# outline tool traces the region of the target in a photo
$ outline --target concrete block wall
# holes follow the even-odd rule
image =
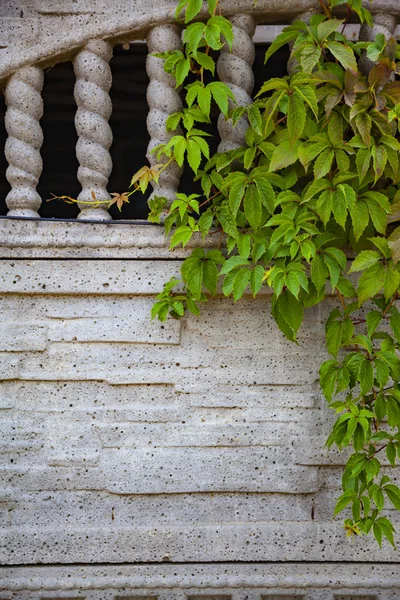
[[[0,280],[0,359],[2,378],[0,385],[0,488],[1,540],[0,599],[116,600],[137,598],[256,599],[354,600],[400,598],[400,581],[397,553],[386,544],[381,551],[370,539],[346,540],[340,521],[331,519],[335,498],[340,492],[340,470],[346,456],[323,448],[331,418],[317,384],[317,367],[324,354],[323,321],[334,300],[307,312],[298,347],[283,338],[270,317],[268,292],[254,301],[249,295],[235,305],[221,296],[205,305],[199,318],[189,316],[180,321],[152,322],[149,316],[154,297],[168,277],[178,273],[182,254],[170,256],[160,245],[158,228],[147,227],[147,240],[135,247],[134,228],[126,229],[119,253],[102,248],[103,258],[93,259],[85,245],[76,248],[72,259],[71,232],[64,232],[64,245],[54,250],[62,226],[56,227],[41,260],[39,238],[47,224],[4,225]],[[17,240],[24,226],[30,245],[23,247]],[[91,226],[77,223],[69,227],[89,234]]]

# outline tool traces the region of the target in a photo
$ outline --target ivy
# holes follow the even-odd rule
[[[400,88],[397,44],[379,33],[373,42],[348,42],[342,32],[347,23],[331,15],[337,5],[347,4],[349,15],[353,10],[361,22],[371,23],[369,12],[357,1],[332,0],[323,14],[313,16],[308,25],[300,20],[285,28],[267,50],[266,61],[280,48],[290,42],[292,63],[297,65],[295,74],[266,81],[251,106],[237,107],[231,90],[221,82],[204,83],[203,72],[207,70],[214,76],[215,66],[209,50],[220,50],[223,38],[231,49],[233,36],[224,17],[215,15],[216,6],[212,3],[209,21],[189,24],[184,35],[181,55],[165,56],[165,69],[176,74],[177,85],[183,83],[179,61],[188,60],[186,71],[198,72],[198,80],[186,87],[186,109],[170,118],[167,124],[172,130],[181,122],[186,132],[157,149],[182,165],[185,158],[200,180],[205,197],[197,199],[178,194],[166,218],[167,231],[174,230],[170,246],[185,245],[196,230],[206,237],[211,228],[226,236],[226,252],[196,248],[182,264],[182,281],[169,282],[153,308],[153,317],[182,316],[184,307],[197,314],[198,304],[217,292],[219,279],[223,294],[238,302],[248,288],[255,297],[266,284],[272,289],[271,312],[284,336],[296,343],[306,308],[334,293],[339,305],[330,313],[325,326],[327,352],[332,356],[320,366],[320,384],[330,406],[338,415],[326,445],[351,450],[342,478],[343,492],[337,501],[334,515],[350,509],[351,516],[343,522],[348,536],[372,533],[380,546],[384,537],[394,546],[394,527],[383,513],[387,504],[400,510],[400,490],[385,473],[382,477],[382,455],[394,467],[400,454],[400,314],[396,306],[399,295],[400,227],[387,235],[388,223],[400,220],[399,158]],[[223,115],[235,124],[241,119],[249,121],[245,147],[212,156],[203,135],[194,123],[209,122],[212,102],[216,103]],[[180,2],[178,13],[186,7],[185,22],[189,23],[202,6],[198,2]],[[359,70],[358,62],[363,53],[376,65],[365,75]]]
[[[175,77],[177,87],[184,86],[189,73],[193,79],[184,88],[185,108],[167,118],[167,128],[174,133],[168,142],[155,149],[161,164],[135,174],[129,194],[147,187],[171,161],[188,164],[201,184],[202,195],[178,193],[169,208],[165,198],[151,199],[149,220],[158,222],[164,213],[164,226],[172,247],[186,246],[196,233],[204,240],[212,231],[223,249],[195,248],[182,264],[181,279],[167,282],[152,309],[152,318],[181,318],[187,310],[198,316],[200,304],[219,291],[236,302],[249,291],[255,298],[265,285],[270,287],[272,315],[284,336],[296,343],[306,309],[324,300],[329,294],[338,300],[325,323],[326,345],[330,358],[320,364],[320,386],[336,418],[326,445],[349,450],[342,478],[342,490],[333,514],[346,513],[344,525],[347,535],[372,534],[380,546],[385,539],[394,546],[394,528],[385,509],[400,509],[400,488],[391,480],[392,470],[400,458],[400,313],[397,305],[400,295],[400,204],[400,61],[400,47],[379,33],[373,42],[349,42],[343,34],[350,16],[371,25],[371,16],[360,0],[319,0],[324,13],[311,16],[309,24],[298,20],[284,29],[266,51],[266,61],[280,48],[290,43],[293,74],[265,81],[250,107],[238,106],[230,88],[215,78],[215,53],[234,44],[232,25],[219,11],[216,0],[180,0],[175,16],[186,24],[181,49],[157,55],[164,60],[164,69]],[[201,124],[209,123],[213,103],[234,126],[244,120],[248,125],[244,147],[213,155]],[[333,13],[338,5],[347,5],[347,20],[337,19]],[[374,62],[366,73],[361,70],[363,56]],[[206,84],[205,71],[214,79]]]

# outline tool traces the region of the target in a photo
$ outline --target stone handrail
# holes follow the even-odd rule
[[[43,110],[41,94],[44,68],[64,60],[73,60],[76,81],[74,93],[77,109],[75,121],[78,137],[76,153],[80,165],[77,176],[83,188],[79,196],[80,219],[109,220],[110,216],[104,207],[89,207],[85,202],[95,197],[100,200],[108,200],[107,183],[113,166],[109,152],[113,134],[108,123],[112,108],[109,93],[111,85],[111,71],[109,65],[113,44],[135,39],[146,39],[150,53],[180,47],[180,29],[174,20],[175,0],[117,0],[114,4],[104,0],[32,0],[26,14],[21,10],[18,17],[13,16],[19,5],[15,0],[11,0],[7,5],[5,18],[0,17],[0,79],[3,80],[7,107],[5,122],[8,138],[5,151],[9,165],[6,174],[12,189],[6,199],[10,216],[38,217],[41,200],[35,189],[43,168],[40,152],[43,138],[40,122]],[[223,0],[222,11],[232,22],[235,33],[235,43],[231,53],[223,50],[218,62],[218,72],[221,79],[231,87],[239,104],[244,105],[250,103],[253,84],[254,43],[252,37],[257,23],[289,22],[298,17],[305,19],[322,8],[317,0],[257,0],[241,0],[240,7],[235,0]],[[146,68],[150,79],[147,96],[149,111],[147,125],[150,137],[148,158],[152,164],[156,158],[150,152],[153,147],[171,136],[165,130],[165,122],[170,114],[180,109],[181,102],[171,77],[164,73],[160,59],[149,55]],[[379,31],[391,37],[400,18],[400,0],[365,0],[365,4],[373,13],[374,27],[361,27],[360,38],[370,41]],[[244,118],[235,129],[221,116],[218,123],[221,151],[242,145],[247,124]],[[171,163],[164,171],[153,193],[165,196],[171,202],[178,188],[181,170]]]

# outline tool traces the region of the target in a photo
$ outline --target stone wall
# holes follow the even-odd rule
[[[339,473],[346,456],[323,449],[330,418],[317,384],[317,368],[324,353],[323,322],[334,299],[321,308],[308,311],[298,347],[290,343],[277,331],[269,312],[268,292],[255,301],[249,295],[235,305],[221,296],[205,305],[200,318],[189,316],[180,321],[151,322],[149,314],[155,296],[166,279],[178,272],[183,250],[168,254],[161,229],[154,226],[97,225],[2,221],[1,225],[0,311],[1,319],[0,350],[1,477],[0,508],[2,516],[0,598],[116,600],[138,598],[201,598],[308,599],[399,598],[400,582],[397,554],[386,544],[381,551],[371,539],[346,540],[339,519],[332,521],[333,504],[340,489]]]

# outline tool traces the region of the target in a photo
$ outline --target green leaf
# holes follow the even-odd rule
[[[237,240],[237,246],[239,255],[245,259],[249,257],[251,249],[251,238],[249,234],[239,234],[239,236]]]
[[[286,289],[279,297],[276,302],[276,306],[281,316],[292,332],[293,338],[295,341],[297,332],[301,325],[304,315],[304,310],[302,304]]]
[[[338,186],[338,190],[333,193],[332,202],[332,211],[336,222],[345,230],[345,226],[347,217],[347,200],[345,195],[342,190],[343,186]]]
[[[246,266],[250,265],[247,259],[242,257],[243,256],[233,256],[226,260],[221,269],[220,273],[222,274],[226,274],[230,272],[238,267]]]
[[[397,455],[395,443],[391,442],[388,442],[387,446],[386,447],[386,454],[389,461],[392,466],[396,466],[396,453]]]
[[[275,202],[275,194],[273,189],[271,185],[266,178],[258,177],[254,179],[261,201],[263,205],[267,209],[270,214],[273,214],[274,210]]]
[[[361,112],[356,115],[355,120],[356,125],[358,130],[365,145],[369,148],[371,140],[371,135],[372,120],[370,116],[365,112]]]
[[[212,295],[216,294],[218,275],[218,270],[216,265],[214,261],[210,260],[206,260],[203,264],[203,282],[205,287],[210,291]]]
[[[274,151],[272,156],[269,170],[272,172],[282,169],[294,163],[298,160],[298,143],[293,145],[288,141],[283,141],[278,145]]]
[[[190,70],[190,62],[189,58],[186,58],[181,60],[177,63],[175,73],[176,83],[176,87],[179,87],[184,81],[188,75]]]
[[[283,46],[287,44],[296,39],[298,35],[298,31],[294,28],[286,27],[282,33],[278,35],[269,47],[265,55],[265,59],[264,63],[266,63],[273,54]]]
[[[331,18],[321,23],[317,27],[318,41],[322,42],[328,36],[338,30],[339,26],[343,24],[343,20],[340,20]]]
[[[400,343],[400,315],[391,315],[389,319],[390,325],[394,334],[395,337],[398,343]]]
[[[184,261],[181,270],[183,279],[192,293],[195,299],[199,299],[201,295],[203,280],[204,264],[202,260],[198,258],[192,256]]]
[[[358,150],[356,157],[356,161],[357,171],[359,179],[360,185],[364,179],[369,171],[370,164],[371,160],[371,155],[370,151],[366,148],[362,148]]]
[[[380,292],[384,283],[385,271],[384,266],[378,263],[364,271],[361,276],[358,283],[358,300],[360,305],[367,300],[373,297]]]
[[[261,265],[257,265],[251,270],[250,279],[250,285],[253,296],[254,297],[256,296],[260,289],[261,289],[264,275],[264,269]]]
[[[382,547],[382,531],[380,526],[379,523],[375,522],[374,524],[373,522],[373,532],[374,536],[380,547]]]
[[[295,91],[289,96],[288,101],[287,124],[290,141],[293,143],[300,137],[304,130],[306,119],[306,111],[303,100],[299,92]]]
[[[356,257],[351,266],[349,273],[360,271],[364,270],[372,266],[378,262],[381,261],[382,257],[378,252],[371,250],[364,250]]]
[[[174,234],[172,235],[170,243],[170,249],[180,244],[184,247],[188,243],[192,236],[193,231],[190,227],[186,226],[182,226],[177,228]]]
[[[400,274],[394,266],[393,263],[389,262],[386,269],[384,284],[384,296],[387,301],[399,290],[400,278]]]
[[[363,201],[358,201],[353,208],[350,213],[353,227],[354,236],[357,242],[358,241],[368,224],[369,220],[369,212],[367,204]]]
[[[193,53],[197,60],[197,50],[202,39],[204,34],[205,27],[203,23],[197,22],[198,23],[193,23],[188,26],[184,31],[183,38],[183,42],[188,45],[189,48]]]
[[[209,117],[211,108],[211,92],[209,88],[209,86],[203,88],[199,88],[197,96],[197,100],[200,108],[204,114],[208,117]]]
[[[349,281],[345,278],[342,276],[340,276],[338,281],[337,288],[340,292],[345,298],[353,298],[357,295],[356,291],[350,281]]]
[[[326,149],[320,154],[315,162],[314,167],[314,175],[315,179],[319,179],[325,176],[330,171],[334,157],[334,150]]]
[[[295,87],[295,89],[302,98],[307,104],[312,111],[317,121],[318,121],[318,101],[315,92],[311,87],[307,86],[303,86],[299,87]]]
[[[329,273],[322,256],[317,254],[311,263],[311,280],[315,286],[319,292],[324,286],[328,277]]]
[[[228,116],[228,98],[235,102],[235,98],[233,93],[227,85],[221,82],[214,82],[209,83],[207,87],[211,93],[221,112],[224,116]]]
[[[259,108],[253,105],[250,105],[247,110],[247,112],[249,120],[251,126],[257,134],[261,135],[262,131],[262,120],[261,113]]]
[[[368,334],[371,337],[374,333],[379,325],[382,319],[382,313],[378,311],[374,310],[372,310],[366,315],[366,319]]]
[[[299,61],[303,71],[306,73],[312,73],[312,72],[318,63],[321,57],[322,52],[320,47],[315,46],[315,44],[311,43],[306,43],[302,48],[301,53],[299,57]]]
[[[199,145],[193,139],[188,139],[186,147],[187,154],[187,158],[190,166],[196,175],[201,162],[201,151]]]
[[[391,484],[387,484],[384,488],[384,490],[393,506],[398,510],[400,510],[400,490],[397,485]]]
[[[208,210],[201,215],[198,221],[198,225],[203,239],[205,238],[207,234],[208,234],[213,222],[214,218],[212,211]]]
[[[359,373],[360,389],[362,394],[364,395],[370,391],[373,385],[373,380],[374,380],[372,363],[368,359],[364,359],[361,363]]]
[[[250,269],[240,269],[237,273],[234,279],[233,284],[233,297],[235,302],[242,297],[250,279]]]
[[[242,201],[246,187],[246,181],[240,180],[234,183],[231,187],[229,193],[229,203],[232,214],[236,216]]]
[[[185,23],[187,23],[192,20],[193,20],[196,15],[199,14],[202,8],[202,0],[188,0],[187,5],[185,17]]]
[[[244,211],[246,218],[251,226],[258,230],[261,223],[262,213],[262,208],[260,195],[259,195],[255,186],[253,185],[249,185],[246,191],[244,198]]]
[[[351,48],[341,43],[333,41],[326,41],[325,45],[332,54],[344,68],[357,73],[357,64],[355,56]]]
[[[220,209],[218,213],[218,217],[221,225],[225,233],[236,239],[238,235],[238,231],[236,225],[236,221],[234,217],[227,206],[223,205]]]
[[[339,321],[334,321],[328,325],[326,329],[326,345],[329,353],[336,358],[339,350],[341,346],[342,330],[342,323]]]
[[[353,501],[357,496],[356,492],[350,490],[345,492],[339,497],[339,498],[335,506],[334,512],[334,516],[335,516],[343,510],[351,503],[353,502]]]
[[[373,146],[371,151],[374,169],[375,171],[375,183],[383,175],[384,171],[387,161],[387,153],[384,146]]]

